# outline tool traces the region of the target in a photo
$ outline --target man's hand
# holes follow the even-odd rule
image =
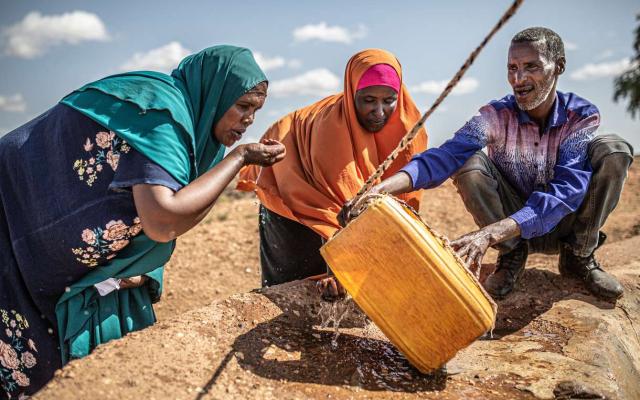
[[[364,210],[363,203],[367,195],[383,193],[387,193],[393,195],[397,195],[409,192],[413,190],[411,178],[407,173],[401,172],[397,173],[374,186],[368,191],[366,195],[361,197],[361,199],[357,204],[351,199],[346,202],[337,216],[339,224],[344,228],[350,220],[356,217]]]
[[[354,205],[354,199],[349,199],[343,206],[337,216],[338,222],[341,227],[345,227],[351,219],[357,216],[352,213]]]
[[[491,244],[489,233],[483,230],[479,230],[465,235],[452,242],[451,245],[456,252],[462,259],[465,263],[466,267],[472,272],[477,279],[479,279],[482,262],[483,257]]]
[[[487,226],[477,231],[469,233],[450,243],[452,247],[465,263],[466,267],[479,279],[482,259],[489,247],[520,235],[520,226],[512,219],[508,217],[500,221]]]
[[[381,193],[381,185],[376,185],[369,190],[366,194],[362,196],[358,202],[354,202],[355,198],[350,199],[345,203],[340,211],[337,216],[338,221],[340,226],[344,227],[348,224],[351,219],[356,218],[359,214],[363,212],[365,208],[364,206],[368,196]]]

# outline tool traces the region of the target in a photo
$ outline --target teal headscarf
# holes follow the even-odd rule
[[[238,98],[261,82],[268,80],[248,49],[223,45],[209,48],[185,58],[170,76],[159,72],[141,71],[114,75],[86,85],[65,97],[61,102],[77,110],[126,140],[128,144],[162,167],[184,186],[206,172],[222,159],[225,149],[212,135],[213,127]],[[56,310],[63,362],[86,355],[97,345],[150,325],[156,320],[150,303],[161,294],[163,265],[169,260],[175,243],[156,243],[141,233],[109,264],[96,268],[70,287],[57,302]],[[125,278],[142,274],[148,275],[151,283],[140,288],[112,292],[105,296],[99,296],[93,285],[108,278]]]

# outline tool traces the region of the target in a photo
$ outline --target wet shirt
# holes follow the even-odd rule
[[[131,189],[133,185],[142,183],[162,185],[176,191],[182,186],[161,167],[138,152],[115,134],[76,111],[64,105],[57,106],[0,139],[0,334],[0,399],[4,391],[13,395],[32,392],[43,385],[61,365],[56,326],[55,305],[67,286],[76,281],[93,269],[109,263],[142,229],[136,210]]]
[[[517,106],[513,94],[484,106],[449,140],[439,147],[430,149],[416,156],[402,170],[410,175],[414,188],[431,188],[439,185],[453,174],[476,152],[486,147],[489,157],[504,176],[526,202],[524,207],[511,216],[520,226],[522,237],[526,239],[543,235],[552,230],[563,217],[579,208],[586,193],[591,175],[591,168],[587,157],[588,144],[595,136],[601,118],[596,106],[572,93],[558,92],[544,131]]]

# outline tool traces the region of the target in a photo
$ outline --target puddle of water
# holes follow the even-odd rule
[[[313,290],[313,301],[306,296],[271,299],[282,307],[283,314],[257,327],[238,339],[234,346],[235,350],[245,354],[240,364],[254,374],[270,379],[325,385],[347,386],[359,390],[414,392],[442,390],[446,382],[446,371],[440,371],[435,374],[423,374],[412,366],[404,356],[389,342],[375,325],[367,319],[349,296],[332,302],[322,301]]]
[[[236,344],[236,351],[242,352],[244,356],[239,363],[257,375],[272,379],[326,385],[348,386],[367,390],[384,391],[414,392],[440,390],[444,388],[446,380],[446,373],[427,375],[419,372],[407,360],[389,341],[361,336],[366,334],[366,328],[356,328],[342,329],[337,347],[336,332],[330,321],[325,329],[320,326],[303,328],[288,323],[286,319],[273,322],[263,330],[251,332],[251,336]],[[326,306],[326,310],[331,309],[331,321],[340,321],[344,311],[340,307]]]
[[[313,312],[306,316],[317,321],[316,325],[301,325],[297,319],[283,316],[275,319],[251,332],[248,336],[236,343],[235,349],[245,355],[239,362],[255,374],[272,379],[329,385],[348,386],[367,390],[411,392],[430,391],[443,389],[446,381],[446,372],[430,375],[423,374],[413,367],[403,355],[387,340],[373,323],[354,325],[352,319],[364,316],[351,299],[346,298],[333,302],[321,301]],[[299,317],[305,317],[305,313],[300,313]]]

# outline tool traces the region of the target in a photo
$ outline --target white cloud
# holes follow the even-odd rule
[[[303,95],[326,96],[336,92],[339,90],[341,82],[340,78],[327,69],[321,68],[308,71],[300,75],[289,78],[274,81],[269,84],[269,94],[278,97],[284,97],[294,95]]]
[[[615,53],[615,51],[611,49],[608,49],[603,51],[596,56],[596,60],[599,61],[611,58]]]
[[[302,64],[301,60],[295,59],[287,60],[280,56],[270,57],[266,56],[260,52],[254,52],[253,54],[256,61],[262,70],[265,71],[276,69],[286,66],[293,69],[299,68]]]
[[[599,78],[615,76],[620,74],[632,67],[632,62],[626,58],[617,61],[597,63],[589,63],[574,71],[570,74],[570,78],[576,81],[597,79]]]
[[[578,45],[576,43],[568,41],[564,41],[564,46],[565,50],[572,51],[574,51],[578,49]]]
[[[263,71],[266,71],[283,67],[286,64],[286,60],[282,57],[278,56],[272,57],[268,57],[259,52],[254,52],[253,54],[255,59],[257,63]]]
[[[335,42],[349,44],[353,42],[354,40],[364,38],[367,34],[367,28],[363,25],[359,25],[356,30],[349,30],[346,28],[339,26],[330,26],[324,22],[317,24],[308,24],[294,29],[293,34],[294,40],[297,42],[316,40],[328,42]]]
[[[442,81],[436,81],[432,80],[423,82],[411,88],[411,93],[417,93],[440,94],[445,88],[449,81],[444,80]],[[475,91],[479,85],[479,81],[476,79],[471,77],[469,78],[463,78],[454,88],[451,93],[453,95],[458,95],[467,94]]]
[[[57,15],[43,15],[35,10],[29,13],[19,22],[5,29],[3,34],[6,38],[5,50],[8,54],[27,59],[32,59],[45,53],[49,47],[64,44],[77,44],[87,41],[106,41],[110,39],[104,24],[97,15],[83,11],[75,11]]]
[[[292,59],[287,62],[287,66],[292,69],[297,69],[301,67],[302,65],[302,61],[298,59]]]
[[[10,96],[0,96],[0,111],[13,112],[24,112],[26,109],[26,103],[22,95],[20,93]]]
[[[177,41],[173,41],[165,45],[145,52],[137,52],[126,62],[119,69],[128,71],[137,70],[151,70],[165,72],[169,72],[178,65],[181,60],[188,55],[191,54],[191,50],[184,47]]]

